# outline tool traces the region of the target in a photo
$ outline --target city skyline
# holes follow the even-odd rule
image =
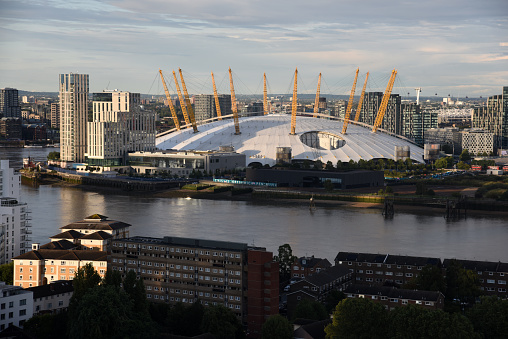
[[[172,71],[182,67],[190,93],[212,94],[210,72],[214,71],[219,92],[225,93],[229,90],[228,67],[232,68],[235,78],[235,88],[239,94],[262,94],[262,75],[266,72],[271,93],[291,93],[294,68],[299,67],[298,92],[308,94],[315,92],[318,74],[323,73],[322,93],[342,95],[350,91],[356,68],[360,68],[359,84],[367,70],[371,74],[367,90],[384,90],[390,71],[395,68],[399,71],[393,92],[414,96],[414,87],[423,87],[422,96],[480,97],[498,94],[508,78],[508,5],[503,0],[428,2],[420,3],[397,1],[389,4],[366,0],[360,4],[346,1],[313,3],[305,2],[279,2],[231,3],[219,0],[212,4],[204,1],[184,2],[149,0],[142,3],[131,1],[21,1],[1,2],[0,41],[2,45],[0,73],[0,88],[11,87],[28,91],[58,91],[57,74],[73,72],[90,75],[90,92],[99,92],[106,88],[157,95],[164,94],[157,69],[162,69],[168,80]]]

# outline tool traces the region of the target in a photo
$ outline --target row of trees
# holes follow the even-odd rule
[[[449,313],[439,310],[429,310],[417,305],[410,305],[399,307],[389,312],[380,304],[368,299],[358,298],[346,298],[337,305],[333,314],[333,321],[324,329],[328,338],[453,338],[505,338],[508,331],[508,300],[501,300],[496,297],[485,297],[464,315],[457,313]]]
[[[118,271],[107,271],[106,276],[103,280],[90,263],[78,270],[73,281],[74,292],[68,310],[57,314],[36,315],[25,323],[24,328],[39,338],[100,338],[148,338],[159,337],[163,335],[183,335],[194,336],[209,332],[219,338],[245,338],[242,325],[233,312],[221,305],[206,307],[197,302],[190,306],[179,304],[172,306],[163,303],[159,304],[151,304],[147,302],[143,280],[137,278],[135,271],[130,270],[123,279]]]

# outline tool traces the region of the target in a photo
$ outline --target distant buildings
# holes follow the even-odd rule
[[[60,74],[59,79],[60,133],[60,159],[65,162],[83,163],[85,160],[87,129],[88,107],[89,81],[89,76],[86,74],[68,73],[70,74]]]
[[[15,256],[25,253],[30,247],[31,224],[29,222],[30,218],[27,204],[19,201],[20,197],[20,190],[21,178],[20,174],[16,174],[13,169],[9,167],[9,160],[0,160],[0,264],[7,263]]]
[[[266,318],[279,312],[279,269],[271,253],[260,247],[251,247],[243,243],[172,237],[157,238],[133,237],[134,238],[113,240],[110,267],[124,275],[131,269],[144,281],[148,300],[173,304],[180,302],[189,305],[197,301],[207,305],[224,305],[237,315],[248,328],[251,334],[259,333]]]
[[[330,267],[331,267],[331,263],[326,259],[312,257],[305,257],[297,258],[293,264],[291,268],[291,278],[304,278],[308,276],[319,272]]]
[[[115,90],[111,91],[106,90],[101,93],[93,93],[93,111],[92,122],[87,122],[87,144],[86,161],[89,166],[121,166],[126,164],[127,152],[146,151],[155,151],[155,112],[145,109],[140,103],[140,94]]]
[[[21,118],[21,108],[19,104],[18,90],[13,88],[4,88],[0,90],[0,118],[5,117]]]
[[[494,134],[488,131],[476,128],[460,130],[458,127],[446,127],[444,128],[433,128],[426,131],[425,138],[425,144],[431,144],[448,145],[452,148],[451,151],[455,154],[459,154],[462,150],[467,149],[470,154],[478,155],[483,154],[491,154],[494,150]]]
[[[22,122],[21,118],[8,117],[0,118],[0,138],[7,140],[22,140]]]
[[[484,107],[475,108],[473,111],[472,122],[472,127],[486,130],[494,134],[494,147],[497,149],[508,149],[508,85],[502,88],[502,94],[492,96],[487,99],[487,105]]]
[[[217,112],[215,100],[214,95],[201,94],[194,96],[194,107],[195,117],[196,121],[201,121],[217,117]],[[221,116],[224,116],[232,114],[231,105],[231,95],[220,94],[218,97],[221,114]]]

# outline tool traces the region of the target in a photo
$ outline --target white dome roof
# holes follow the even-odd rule
[[[338,160],[344,162],[375,159],[380,158],[394,159],[395,151],[395,146],[410,146],[410,158],[418,162],[423,162],[423,149],[406,139],[385,133],[380,130],[376,133],[371,132],[372,127],[364,126],[350,122],[346,134],[341,134],[343,121],[301,116],[297,116],[296,123],[296,135],[290,135],[291,115],[287,114],[267,115],[239,118],[241,134],[235,135],[234,123],[232,119],[217,121],[198,126],[199,132],[193,133],[192,127],[164,135],[156,139],[156,145],[159,149],[168,150],[219,150],[219,146],[233,146],[235,151],[247,155],[246,163],[257,162],[274,166],[276,157],[276,147],[290,147],[292,151],[292,159],[320,160],[324,163],[331,161],[335,166]],[[329,142],[324,142],[325,146],[316,148],[308,146],[309,142],[305,143],[301,140],[311,140],[305,135],[316,135],[316,132],[331,137]]]

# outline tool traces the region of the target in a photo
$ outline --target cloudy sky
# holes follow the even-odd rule
[[[58,74],[73,72],[90,74],[90,92],[96,92],[106,88],[153,94],[164,94],[158,74],[161,68],[173,92],[172,70],[182,69],[190,93],[212,93],[210,71],[214,72],[219,92],[229,92],[228,67],[232,67],[237,94],[262,94],[262,76],[266,72],[270,93],[291,93],[294,70],[298,68],[298,93],[315,93],[318,76],[322,72],[321,93],[349,94],[356,68],[360,68],[357,95],[361,88],[366,72],[370,72],[368,90],[384,90],[392,68],[398,71],[394,92],[414,95],[414,87],[422,87],[423,96],[485,96],[501,93],[501,87],[508,84],[508,0],[349,0],[214,0],[0,0],[0,88],[9,87],[32,91],[58,91]]]

